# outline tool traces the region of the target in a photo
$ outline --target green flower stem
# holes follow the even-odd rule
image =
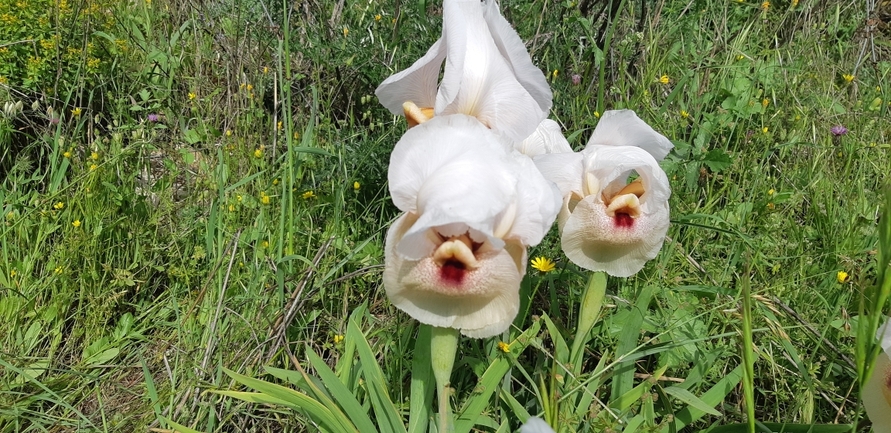
[[[754,364],[753,341],[752,308],[750,288],[750,282],[746,279],[741,279],[742,313],[742,326],[744,373],[744,379],[743,383],[745,402],[747,417],[747,432],[754,433],[756,425],[754,401]]]
[[[431,339],[431,362],[434,376],[437,386],[437,393],[439,401],[439,432],[446,433],[451,432],[453,427],[450,422],[451,416],[451,411],[449,401],[449,392],[450,378],[454,363],[457,347],[459,334],[457,329],[449,328],[433,327]]]

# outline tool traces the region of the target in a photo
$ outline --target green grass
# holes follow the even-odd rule
[[[23,100],[24,112],[0,118],[0,431],[130,431],[171,427],[167,420],[200,431],[315,431],[309,414],[230,398],[222,391],[248,391],[232,379],[245,375],[343,400],[343,389],[317,390],[265,367],[338,377],[377,426],[388,415],[374,403],[384,388],[401,417],[419,411],[410,404],[416,323],[390,305],[380,283],[384,231],[397,213],[387,194],[386,171],[390,151],[406,126],[377,104],[372,91],[386,76],[411,64],[439,37],[441,3],[385,0],[358,3],[325,1],[194,4],[137,0],[119,10],[111,39],[125,41],[128,51],[108,52],[100,72],[64,79],[42,93],[14,84],[0,84],[0,102]],[[661,254],[633,278],[608,280],[602,307],[589,335],[575,335],[588,275],[563,258],[555,231],[529,254],[558,260],[556,271],[526,277],[530,315],[518,318],[510,339],[529,327],[542,330],[506,358],[493,340],[461,340],[453,381],[455,411],[482,403],[481,431],[514,431],[525,414],[546,415],[569,431],[664,431],[694,431],[746,421],[743,374],[743,286],[751,291],[754,418],[760,423],[851,424],[859,420],[857,335],[860,316],[872,318],[886,307],[874,288],[879,274],[878,225],[887,173],[891,170],[891,46],[888,27],[865,33],[865,4],[773,1],[767,11],[753,1],[660,1],[623,3],[606,50],[595,45],[604,17],[581,12],[590,2],[523,0],[501,5],[555,90],[552,114],[576,150],[584,145],[602,110],[629,107],[677,145],[663,165],[672,183],[672,226]],[[355,351],[360,329],[382,371],[381,382],[369,386],[367,356]],[[577,338],[587,338],[581,365],[566,365]],[[478,401],[480,377],[497,384],[499,392]],[[851,132],[835,139],[829,130],[843,124]],[[332,371],[314,367],[321,359]]]

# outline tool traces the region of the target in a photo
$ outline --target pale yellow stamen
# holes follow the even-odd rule
[[[640,203],[638,196],[632,193],[619,195],[614,197],[607,207],[606,214],[611,217],[615,217],[617,213],[623,213],[627,214],[633,218],[637,218],[641,214]]]
[[[411,101],[407,101],[403,103],[403,110],[410,129],[411,128],[427,121],[434,117],[434,108],[430,107],[421,108]]]
[[[584,192],[585,196],[587,196],[595,194],[599,191],[600,187],[600,183],[596,176],[592,173],[587,172],[586,174],[584,186]]]
[[[466,268],[471,270],[479,268],[480,265],[473,253],[472,247],[473,245],[471,240],[467,234],[456,237],[451,237],[440,245],[433,254],[433,259],[436,264],[441,266],[450,260],[457,260],[464,264]]]

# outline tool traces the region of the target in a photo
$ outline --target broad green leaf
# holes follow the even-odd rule
[[[270,403],[282,402],[289,407],[300,410],[333,432],[346,432],[357,431],[346,426],[345,420],[338,419],[329,409],[316,400],[302,393],[280,385],[274,384],[237,373],[224,367],[223,372],[237,382],[254,389],[266,397],[270,397],[276,401]],[[213,391],[227,396],[224,391]],[[264,397],[251,397],[255,399]]]
[[[178,433],[203,433],[198,431],[177,423],[167,418],[163,417],[158,417],[170,427],[172,427]]]
[[[727,395],[735,389],[742,379],[743,375],[743,366],[739,365],[700,397],[700,400],[710,407],[714,407],[721,403]],[[663,426],[662,433],[668,433],[674,431],[679,431],[686,426],[702,418],[706,413],[694,407],[688,406],[675,412],[674,422]]]
[[[385,383],[385,378],[365,337],[355,321],[351,319],[348,324],[346,340],[354,342],[359,355],[362,372],[368,386],[368,391],[375,414],[378,426],[382,431],[395,433],[400,432],[407,432],[401,416],[390,399],[389,393]]]
[[[577,375],[581,373],[582,356],[584,353],[584,348],[590,338],[591,331],[596,322],[599,317],[606,289],[607,278],[605,273],[601,272],[593,272],[590,277],[579,308],[579,318],[576,333],[573,339],[572,347],[569,361],[572,366],[572,372]]]
[[[409,420],[408,433],[425,433],[430,419],[433,415],[431,411],[435,386],[431,363],[431,350],[430,346],[431,334],[431,325],[419,325],[418,334],[413,353],[411,381]]]
[[[637,349],[640,336],[640,331],[646,311],[654,290],[653,286],[648,286],[642,290],[635,305],[632,309],[627,321],[623,326],[616,349],[616,354],[619,359],[625,358]],[[624,359],[620,362],[617,362],[613,376],[611,396],[623,396],[630,391],[633,386],[633,378],[635,370],[635,365],[633,361],[629,359]]]
[[[306,352],[310,363],[316,371],[324,384],[333,397],[346,413],[353,424],[360,432],[373,432],[377,431],[366,411],[352,393],[340,380],[321,358],[308,347]]]
[[[692,407],[697,409],[705,413],[717,416],[722,416],[719,412],[707,404],[697,397],[691,392],[683,388],[673,386],[662,389],[665,393],[670,395],[687,404]]]

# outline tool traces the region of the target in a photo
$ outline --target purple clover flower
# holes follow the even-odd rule
[[[578,74],[573,74],[571,77],[572,84],[575,85],[579,85],[581,82],[581,76]]]
[[[147,119],[150,122],[159,122],[160,120],[160,115],[155,113],[150,113],[152,114],[148,114]]]
[[[848,133],[848,129],[845,126],[841,125],[838,125],[831,127],[830,130],[833,135],[837,137],[845,135]]]

